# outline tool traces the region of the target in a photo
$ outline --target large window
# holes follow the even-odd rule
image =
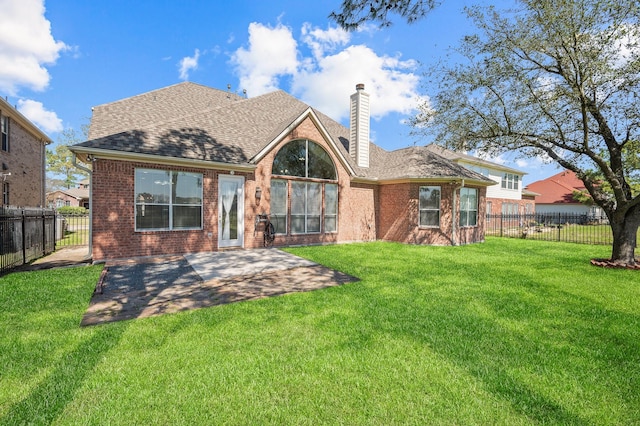
[[[321,225],[322,201],[321,184],[319,183],[292,181],[292,188],[291,213],[291,234],[310,233],[319,233]]]
[[[158,170],[152,169],[136,169],[135,178],[136,230],[165,230],[202,229],[202,174],[194,173]]]
[[[440,208],[441,188],[438,186],[425,186],[419,188],[419,226],[428,227],[440,227]]]
[[[287,202],[288,192],[287,181],[285,180],[271,179],[270,200],[270,212],[271,214],[270,219],[274,226],[276,234],[287,234]]]
[[[324,224],[324,228],[325,232],[336,232],[337,230],[338,197],[338,184],[325,184],[325,203]]]
[[[272,175],[291,176],[293,179],[272,179],[270,191],[271,195],[271,217],[275,224],[277,233],[287,233],[287,224],[291,234],[328,233],[337,231],[338,213],[338,184],[327,182],[318,182],[318,180],[337,180],[336,168],[330,156],[320,145],[308,140],[295,140],[282,147],[275,157],[272,168]]]
[[[502,178],[501,187],[504,189],[509,189],[518,190],[519,188],[519,175],[510,173],[504,173]]]
[[[9,151],[9,117],[0,114],[0,131],[1,147],[2,151]]]
[[[469,188],[460,188],[460,226],[477,226],[478,210],[478,193],[477,189]]]
[[[282,147],[274,159],[272,170],[272,174],[277,175],[283,175],[307,178],[311,178],[332,180],[336,180],[336,170],[332,160],[328,153],[319,145],[311,141],[305,140],[296,140],[289,143]]]

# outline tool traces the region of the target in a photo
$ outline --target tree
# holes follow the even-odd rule
[[[574,171],[583,182],[591,198],[607,215],[613,234],[612,261],[622,264],[635,264],[636,233],[640,224],[640,198],[637,183],[640,130],[640,7],[636,0],[520,0],[518,10],[499,12],[494,8],[471,8],[466,11],[479,30],[478,34],[465,37],[458,49],[462,59],[457,65],[439,65],[431,72],[436,93],[413,120],[417,132],[427,132],[452,149],[471,150],[495,155],[505,152],[517,152],[523,157],[541,157]]]
[[[54,187],[62,187],[67,189],[76,186],[78,179],[82,179],[88,177],[87,173],[77,168],[73,164],[73,155],[67,146],[84,141],[77,134],[73,128],[67,128],[61,132],[58,143],[53,150],[47,149],[46,154],[47,170],[60,178],[48,177],[49,190],[57,189]],[[86,126],[83,126],[83,132],[86,139]]]
[[[356,30],[363,24],[369,21],[378,22],[381,27],[389,27],[392,23],[388,16],[391,12],[399,15],[409,23],[412,23],[422,18],[439,3],[435,0],[343,0],[340,11],[334,11],[330,13],[329,17],[334,20],[345,30]]]

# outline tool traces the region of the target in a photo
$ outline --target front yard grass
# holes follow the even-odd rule
[[[0,424],[439,424],[638,424],[640,417],[640,279],[637,271],[599,269],[588,264],[591,257],[609,257],[609,247],[491,238],[484,244],[455,247],[421,247],[379,242],[375,243],[295,248],[288,251],[361,278],[359,282],[331,288],[156,317],[83,328],[78,326],[100,272],[100,266],[10,274],[0,278]]]

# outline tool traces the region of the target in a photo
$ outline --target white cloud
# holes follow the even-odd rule
[[[249,24],[249,47],[237,49],[230,59],[235,66],[240,80],[240,87],[247,90],[249,96],[255,96],[278,89],[278,77],[285,75],[296,75],[298,66],[297,51],[297,43],[293,37],[291,29],[279,23],[274,29],[256,22]]]
[[[411,60],[402,60],[400,56],[381,56],[365,45],[348,45],[352,35],[336,27],[324,30],[305,23],[301,30],[301,41],[311,52],[310,56],[302,56],[291,29],[279,23],[274,29],[256,22],[249,25],[249,47],[236,50],[231,58],[240,79],[240,87],[247,89],[249,95],[254,96],[276,90],[286,81],[290,86],[283,88],[319,110],[337,120],[347,117],[349,106],[349,95],[354,93],[356,83],[365,83],[365,90],[371,95],[371,113],[373,118],[381,118],[390,113],[410,114],[417,108],[418,104],[429,100],[420,97],[418,92],[419,76],[415,73],[418,62]]]
[[[198,62],[200,55],[199,49],[195,49],[194,56],[192,57],[186,57],[182,58],[179,62],[179,78],[183,80],[188,80],[189,76],[189,72],[198,68]]]
[[[15,95],[20,87],[27,87],[34,90],[44,90],[49,84],[50,76],[44,65],[54,64],[60,53],[68,47],[62,42],[53,39],[50,22],[44,16],[45,10],[43,0],[21,0],[19,1],[3,1],[0,16],[0,65],[0,90],[7,92],[11,95]]]
[[[302,41],[311,48],[313,55],[315,59],[321,59],[324,55],[326,51],[335,51],[335,49],[346,44],[350,41],[350,34],[338,27],[331,28],[330,26],[327,30],[322,30],[318,28],[312,28],[310,23],[304,23],[302,29]]]
[[[39,102],[27,99],[19,99],[17,105],[17,109],[26,117],[46,133],[59,132],[63,130],[63,126],[62,121],[55,112],[46,110],[41,102]]]

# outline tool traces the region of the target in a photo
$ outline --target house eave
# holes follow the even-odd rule
[[[45,145],[51,144],[52,140],[48,136],[21,113],[4,99],[0,97],[0,110],[4,111],[6,115],[13,119],[23,127],[37,139]]]
[[[285,128],[272,140],[261,149],[250,161],[253,164],[258,163],[263,158],[280,142],[297,127],[309,116],[321,133],[324,139],[328,142],[333,152],[338,158],[340,162],[349,172],[351,176],[355,176],[356,173],[337,147],[335,142],[323,125],[311,107],[309,107],[290,124]]]
[[[463,182],[466,184],[477,186],[483,186],[487,187],[497,184],[494,182],[491,183],[483,180],[472,179],[460,177],[403,177],[391,179],[366,178],[360,177],[354,177],[350,180],[355,183],[367,184],[384,185],[414,183],[460,184]]]
[[[247,172],[251,172],[256,169],[256,165],[252,164],[235,164],[203,160],[161,156],[157,155],[139,153],[135,153],[78,146],[72,146],[68,148],[77,155],[80,160],[86,163],[91,163],[91,159],[102,159],[159,164],[171,166],[182,166],[229,171]]]

